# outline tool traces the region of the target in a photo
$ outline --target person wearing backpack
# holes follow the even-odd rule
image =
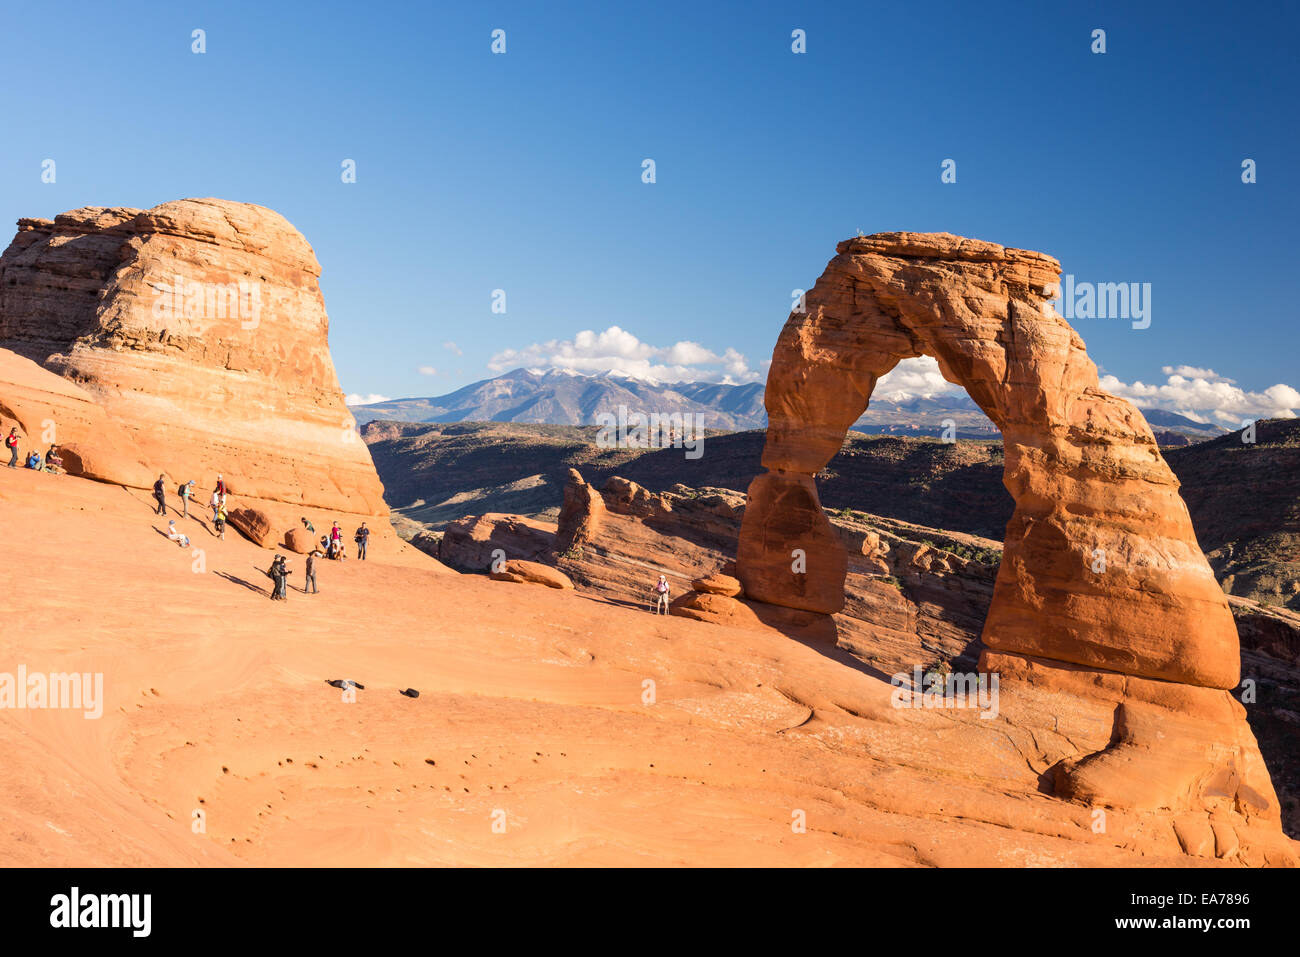
[[[164,480],[164,475],[160,474],[153,488],[154,496],[158,504],[156,510],[156,514],[162,515],[166,514]]]
[[[224,541],[224,534],[227,517],[226,505],[221,501],[214,509],[214,526],[220,540]]]
[[[182,517],[188,519],[188,503],[191,497],[194,484],[193,480],[186,483],[182,483],[178,488],[178,494],[182,502]]]
[[[273,585],[271,600],[287,600],[287,576],[292,573],[285,567],[285,556],[277,554],[274,559],[269,569],[263,573],[272,579]]]
[[[17,432],[17,428],[13,427],[10,432],[5,441],[6,445],[9,449],[10,455],[9,467],[14,468],[18,467],[19,449],[20,438]]]
[[[365,560],[369,534],[369,529],[364,521],[356,531],[355,538],[359,560]]]
[[[653,589],[653,593],[657,596],[654,614],[669,614],[669,586],[665,575],[661,574],[656,584]]]

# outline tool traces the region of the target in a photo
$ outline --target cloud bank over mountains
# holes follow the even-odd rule
[[[709,383],[739,385],[764,381],[769,359],[752,366],[747,357],[733,346],[719,352],[686,339],[667,345],[655,345],[614,324],[602,331],[583,330],[569,339],[555,339],[495,353],[488,362],[489,371],[499,374],[519,367],[537,371],[556,370],[582,375],[610,374],[656,383]],[[1101,388],[1133,402],[1139,409],[1159,409],[1183,415],[1195,421],[1236,428],[1246,419],[1296,417],[1300,404],[1300,390],[1281,382],[1259,392],[1242,389],[1235,380],[1208,368],[1183,365],[1161,367],[1164,382],[1149,384],[1139,380],[1128,384],[1112,374],[1101,375]],[[962,388],[944,379],[934,358],[927,356],[903,360],[877,383],[874,398],[893,403],[963,395]],[[351,405],[354,398],[383,401],[382,397],[348,396]],[[448,341],[443,347],[460,355],[457,345]]]
[[[664,383],[710,382],[736,385],[763,380],[764,374],[751,368],[745,356],[729,346],[720,355],[696,342],[683,340],[669,346],[655,346],[616,325],[601,332],[582,330],[570,340],[555,340],[533,344],[519,350],[509,349],[496,353],[488,362],[489,370],[498,373],[517,368],[565,370],[585,374],[609,373]]]

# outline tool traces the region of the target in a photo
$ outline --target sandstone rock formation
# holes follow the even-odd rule
[[[388,529],[382,489],[341,393],[327,345],[328,321],[318,282],[320,269],[310,245],[282,216],[264,207],[210,199],[169,202],[149,210],[88,207],[47,219],[24,219],[0,262],[0,344],[77,383],[135,443],[152,471],[208,481],[223,472],[236,496],[253,499],[283,527],[296,522],[305,507],[378,519],[379,532]],[[96,448],[81,460],[99,462],[118,455]]]
[[[250,541],[262,547],[273,547],[277,542],[271,518],[260,509],[249,507],[241,507],[228,510],[228,524]]]
[[[1049,256],[943,234],[899,233],[846,240],[806,300],[806,313],[792,315],[776,346],[766,395],[770,421],[763,465],[770,470],[753,484],[739,562],[748,593],[761,600],[830,612],[840,607],[844,560],[821,515],[812,478],[838,450],[849,425],[863,412],[877,379],[904,358],[932,354],[948,380],[962,385],[1005,435],[1005,483],[1018,503],[1006,535],[1006,552],[984,638],[990,647],[1151,677],[1229,689],[1237,682],[1236,637],[1227,605],[1198,546],[1176,484],[1142,416],[1129,403],[1106,394],[1077,334],[1050,307],[1060,268]],[[791,550],[801,546],[807,553],[807,574],[792,570]]]
[[[982,668],[1055,692],[1104,698],[1114,720],[1086,731],[1055,715],[1051,727],[1070,741],[1089,743],[1075,754],[1065,744],[1054,765],[1057,795],[1096,804],[1214,815],[1264,844],[1279,832],[1277,799],[1240,707],[1227,692],[1239,679],[1239,646],[1231,612],[1199,547],[1174,477],[1144,419],[1132,405],[1103,391],[1080,338],[1050,307],[1061,268],[1050,256],[945,234],[889,233],[846,240],[806,298],[806,311],[790,315],[776,345],[767,384],[768,431],[761,475],[751,484],[738,551],[739,576],[749,598],[829,614],[842,608],[847,556],[819,504],[814,477],[838,451],[849,426],[864,412],[877,380],[904,358],[933,355],[947,380],[961,385],[1004,434],[1006,486],[1016,501],[984,631]]]
[[[576,469],[570,468],[564,491],[564,499],[558,519],[555,547],[561,553],[580,547],[589,542],[598,534],[606,510],[602,495],[587,483]]]
[[[504,563],[500,570],[491,572],[489,576],[494,580],[524,583],[540,584],[553,589],[568,590],[574,589],[574,585],[570,579],[557,569],[541,563],[521,560],[509,560]]]
[[[709,575],[694,579],[691,584],[694,591],[719,595],[735,598],[743,596],[743,589],[740,581],[732,576],[719,572]]]
[[[468,516],[447,526],[441,541],[438,558],[455,568],[467,572],[487,573],[502,562],[516,559],[532,561],[543,557],[554,549],[555,527],[518,516],[489,513],[481,516]]]
[[[305,554],[311,551],[314,547],[318,547],[319,543],[315,535],[301,525],[292,528],[285,532],[283,538],[283,544],[285,548],[299,554]]]

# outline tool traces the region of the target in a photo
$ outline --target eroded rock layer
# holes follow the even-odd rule
[[[156,474],[165,471],[171,484],[193,478],[203,486],[223,474],[233,496],[261,500],[278,525],[296,522],[296,510],[319,509],[368,516],[387,516],[382,487],[344,401],[327,346],[328,321],[318,281],[320,268],[306,239],[278,213],[255,205],[205,199],[170,202],[148,210],[87,207],[49,219],[24,219],[0,262],[0,344],[75,382],[123,429]]]

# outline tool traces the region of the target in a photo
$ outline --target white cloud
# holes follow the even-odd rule
[[[936,359],[929,355],[900,360],[892,370],[878,379],[872,394],[873,401],[902,402],[916,398],[933,398],[938,396],[964,393],[963,387],[949,382],[943,378]]]
[[[669,383],[702,381],[736,384],[762,380],[763,374],[750,368],[746,356],[729,346],[721,355],[693,341],[680,341],[667,346],[654,346],[615,325],[601,332],[586,330],[577,333],[572,340],[555,340],[531,345],[519,350],[507,349],[493,355],[488,364],[489,370],[499,373],[514,368],[551,368],[587,374],[612,373]]]
[[[390,401],[390,397],[374,393],[366,394],[350,393],[345,396],[345,404],[349,406],[365,405],[370,404]]]
[[[417,371],[419,374],[427,376],[436,376],[438,372],[437,368],[432,366],[425,365],[419,367]]]
[[[1124,383],[1113,375],[1101,375],[1100,385],[1106,391],[1129,400],[1140,409],[1161,409],[1179,414],[1201,423],[1216,423],[1235,428],[1240,427],[1243,419],[1294,418],[1300,408],[1300,391],[1288,385],[1277,384],[1261,391],[1243,390],[1234,380],[1206,368],[1181,365],[1162,367],[1165,382],[1160,384]],[[944,379],[934,358],[924,356],[901,360],[894,369],[879,379],[873,393],[873,401],[902,402],[917,398],[932,398],[963,393],[963,388]]]
[[[1248,391],[1237,386],[1235,380],[1217,374],[1213,370],[1187,366],[1164,366],[1161,371],[1167,378],[1163,384],[1145,384],[1139,380],[1128,385],[1112,375],[1101,376],[1101,387],[1112,394],[1125,398],[1141,409],[1161,409],[1177,413],[1201,422],[1216,422],[1235,428],[1240,427],[1243,419],[1294,418],[1300,405],[1300,392],[1291,386],[1279,383],[1261,391]]]
[[[462,349],[453,341],[447,341],[442,344],[443,348],[454,353],[455,355],[459,356],[463,355]]]

